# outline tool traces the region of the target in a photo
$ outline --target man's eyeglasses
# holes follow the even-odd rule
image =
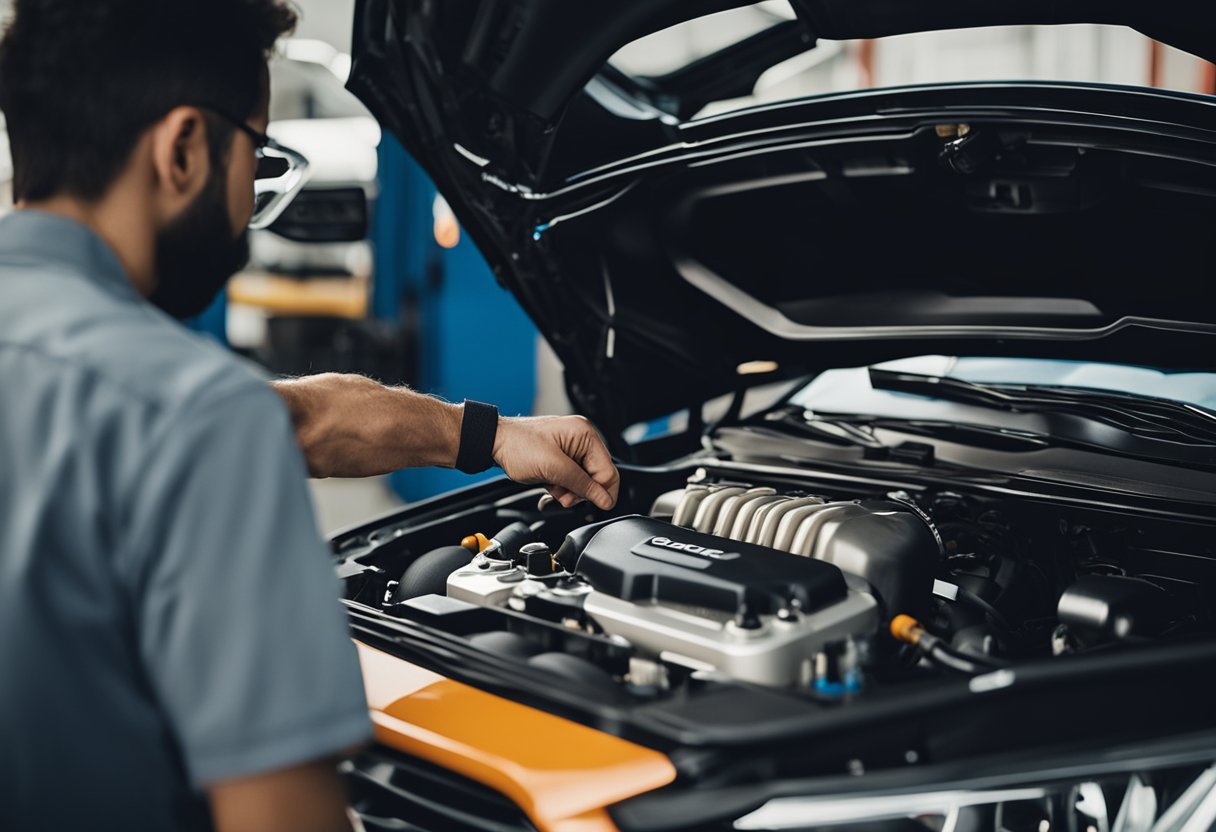
[[[254,186],[254,207],[248,226],[251,230],[266,228],[274,222],[307,182],[310,172],[309,162],[302,154],[278,143],[267,135],[254,129],[247,124],[215,108],[205,107],[249,136],[254,146],[257,159]]]

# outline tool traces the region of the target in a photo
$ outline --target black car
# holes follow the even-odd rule
[[[499,480],[417,504],[335,536],[333,546],[362,659],[379,745],[348,767],[356,805],[368,829],[619,830],[749,829],[1148,832],[1214,828],[1216,812],[1216,304],[1209,286],[1216,250],[1216,97],[1082,82],[936,84],[825,95],[695,118],[708,102],[745,94],[768,66],[832,40],[971,26],[1079,22],[1123,24],[1209,60],[1216,55],[1216,10],[1204,4],[1006,0],[791,0],[797,15],[663,77],[631,78],[606,62],[621,45],[683,20],[746,4],[713,0],[530,0],[359,0],[351,88],[427,169],[505,287],[519,299],[563,361],[570,400],[601,429],[622,465],[622,500],[612,513],[539,501],[542,491]]]

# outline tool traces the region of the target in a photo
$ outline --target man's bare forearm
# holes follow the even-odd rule
[[[358,375],[323,374],[274,383],[270,385],[288,405],[297,439],[313,477],[368,477],[410,467],[436,466],[454,468],[457,459],[464,408],[403,388],[390,388]],[[586,499],[607,510],[616,503],[621,479],[609,453],[593,426],[581,416],[499,417],[491,455],[494,462],[515,482],[544,485],[564,507]]]
[[[463,408],[402,387],[387,387],[363,376],[329,373],[270,383],[288,406],[298,441],[312,477],[362,477],[388,473],[402,468],[430,466],[453,467],[457,456]]]

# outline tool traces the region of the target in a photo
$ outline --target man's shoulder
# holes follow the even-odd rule
[[[19,350],[42,358],[48,370],[87,376],[98,383],[118,390],[125,399],[148,404],[164,410],[176,410],[222,400],[243,392],[269,393],[258,370],[211,339],[189,330],[140,299],[116,296],[113,292],[85,280],[59,281],[56,275],[45,275],[39,285],[31,282],[0,310],[0,350]],[[7,288],[14,291],[22,278],[18,277]]]
[[[248,396],[273,401],[265,376],[250,362],[235,355],[209,337],[193,332],[150,308],[134,311],[129,320],[113,320],[113,332],[102,337],[89,361],[99,373],[149,402],[170,411],[192,410],[227,401],[236,396]]]

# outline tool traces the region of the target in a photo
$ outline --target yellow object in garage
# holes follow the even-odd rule
[[[356,641],[377,742],[442,766],[494,789],[516,802],[541,832],[615,832],[616,828],[605,810],[609,805],[672,783],[677,773],[671,761],[663,754],[585,726],[465,685]]]
[[[369,279],[365,276],[344,276],[298,279],[266,273],[244,272],[235,276],[228,284],[228,298],[231,303],[255,307],[277,315],[322,316],[361,319],[367,315],[369,299]]]

